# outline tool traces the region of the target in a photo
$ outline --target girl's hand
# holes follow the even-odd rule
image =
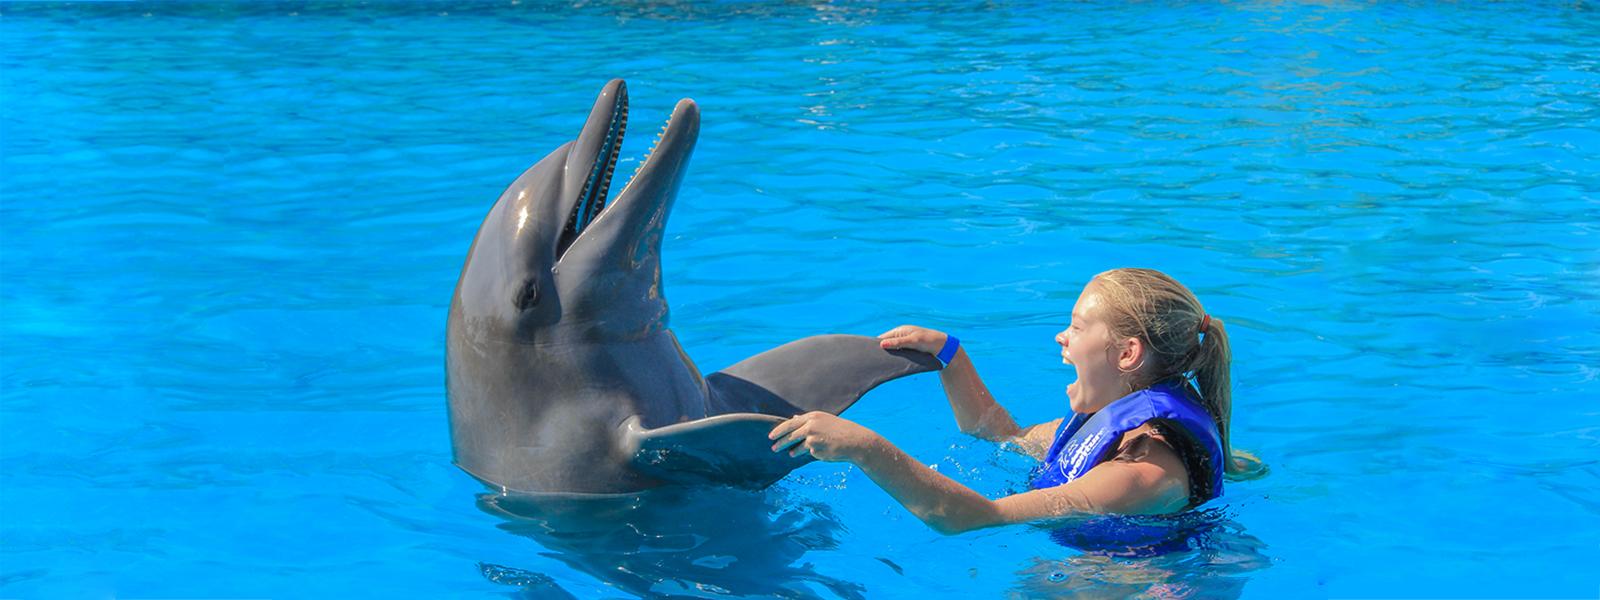
[[[911,325],[902,325],[878,336],[881,349],[909,349],[936,355],[943,347],[949,335],[939,331]]]
[[[792,457],[808,454],[819,460],[832,462],[853,461],[882,438],[878,434],[856,423],[828,413],[815,411],[796,416],[777,425],[769,434],[769,439],[776,441],[771,449],[775,452],[787,450]]]

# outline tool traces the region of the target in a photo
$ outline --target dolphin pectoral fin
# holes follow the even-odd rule
[[[637,471],[660,480],[683,484],[719,484],[752,489],[763,488],[782,478],[790,471],[814,460],[809,456],[794,458],[783,452],[773,452],[767,434],[784,419],[770,415],[739,413],[722,415],[651,429],[643,428],[638,417],[632,417],[623,423],[620,441]]]
[[[823,411],[838,415],[870,390],[884,382],[907,375],[942,369],[936,358],[926,353],[906,350],[882,350],[877,339],[863,336],[834,334],[804,338],[756,355],[705,378],[711,395],[708,414],[751,412],[787,417],[810,411]]]
[[[868,391],[886,381],[907,375],[940,369],[936,358],[921,352],[881,349],[876,339],[851,335],[823,335],[798,340],[752,357],[705,378],[710,395],[706,418],[646,430],[637,416],[624,421],[619,439],[622,451],[629,457],[635,470],[653,478],[676,483],[710,483],[757,489],[770,485],[794,469],[815,460],[809,456],[794,458],[783,452],[772,452],[768,433],[786,418],[808,411],[842,412]]]

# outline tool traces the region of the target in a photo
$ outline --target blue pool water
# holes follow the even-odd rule
[[[631,597],[659,595],[854,598],[997,597],[1591,597],[1600,593],[1600,16],[1591,3],[966,3],[545,3],[529,1],[465,6],[444,3],[0,4],[0,276],[0,597]],[[628,174],[676,99],[693,96],[703,111],[702,137],[666,234],[664,274],[676,335],[706,373],[790,339],[826,332],[873,334],[905,321],[957,332],[1001,401],[1025,423],[1061,417],[1071,376],[1051,341],[1086,278],[1113,266],[1155,266],[1185,281],[1230,328],[1236,358],[1235,444],[1266,459],[1271,475],[1231,486],[1178,549],[1152,555],[1079,551],[1030,526],[940,537],[847,465],[811,464],[762,494],[709,489],[517,520],[449,462],[442,365],[446,305],[473,232],[494,199],[519,171],[576,134],[599,86],[616,76],[630,83],[633,126],[618,173]],[[940,470],[992,496],[1021,488],[1028,462],[957,432],[933,376],[888,383],[846,413]]]

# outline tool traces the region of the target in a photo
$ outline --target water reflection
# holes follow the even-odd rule
[[[616,588],[639,596],[712,598],[734,596],[817,598],[822,588],[841,598],[864,598],[864,586],[819,574],[808,565],[794,564],[809,551],[835,549],[844,529],[827,506],[772,490],[750,491],[721,488],[663,488],[631,495],[613,496],[569,495],[529,496],[479,495],[478,508],[505,520],[499,528],[532,539],[545,549],[540,555],[561,561]],[[494,565],[483,565],[485,577],[525,588],[531,582],[542,595],[565,595],[547,576]]]
[[[1009,595],[1021,598],[1239,598],[1250,574],[1272,565],[1263,541],[1245,532],[1243,527],[1219,508],[1192,512],[1170,517],[1096,517],[1050,532],[1052,540],[1084,553],[1063,558],[1036,558],[1018,573],[1021,579]]]

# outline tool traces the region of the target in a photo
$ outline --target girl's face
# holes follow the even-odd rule
[[[1071,409],[1077,413],[1094,413],[1128,393],[1126,370],[1131,370],[1137,364],[1138,340],[1123,340],[1113,345],[1108,325],[1101,319],[1103,301],[1090,285],[1080,295],[1072,311],[1070,324],[1067,329],[1057,334],[1055,340],[1060,345],[1063,363],[1072,365],[1077,373],[1077,381],[1066,387]]]

